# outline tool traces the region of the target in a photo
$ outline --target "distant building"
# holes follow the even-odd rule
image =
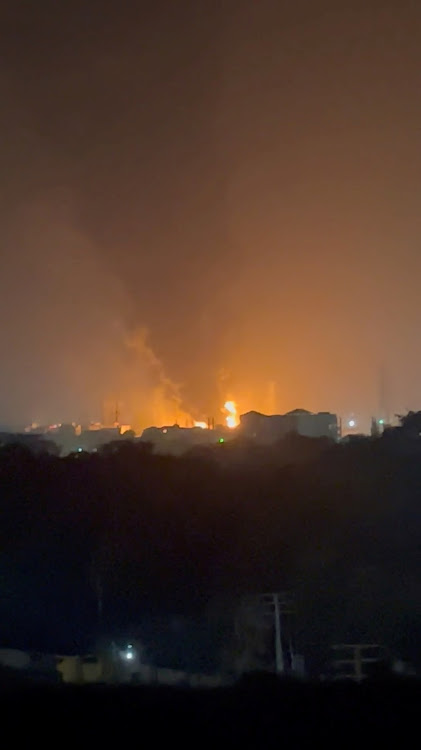
[[[321,438],[322,437],[329,438],[336,441],[339,437],[339,423],[336,415],[328,412],[312,413],[302,409],[296,409],[283,415],[266,415],[253,411],[247,413],[240,416],[239,434],[255,440],[260,443],[265,444],[273,443],[291,433],[298,434],[307,437]]]
[[[150,427],[143,430],[140,440],[143,442],[150,442],[154,447],[156,452],[161,453],[178,455],[183,453],[196,446],[203,446],[215,444],[230,438],[232,439],[237,431],[223,426],[216,426],[215,429],[210,429],[198,427],[184,428],[177,425],[157,427]]]
[[[120,427],[112,427],[108,428],[104,427],[105,428],[92,430],[93,429],[83,429],[78,437],[75,445],[77,445],[77,450],[81,450],[89,452],[96,450],[102,446],[113,441],[121,439]]]
[[[59,447],[62,455],[67,455],[74,452],[95,452],[106,444],[120,440],[129,440],[134,437],[134,433],[128,429],[127,425],[121,427],[117,425],[110,427],[106,427],[97,422],[84,427],[77,427],[73,425],[59,425],[54,429],[49,427],[48,434],[56,443]]]
[[[49,444],[55,446],[59,454],[63,456],[78,452],[95,452],[106,444],[120,440],[129,440],[134,438],[135,434],[129,429],[129,425],[106,427],[99,423],[92,423],[84,427],[74,424],[59,424],[46,426],[32,425],[26,429],[23,435],[8,436],[8,443],[12,441],[33,446]],[[2,440],[2,436],[0,432],[0,445]]]
[[[58,455],[58,449],[54,441],[48,439],[42,434],[12,433],[6,432],[4,433],[0,433],[0,448],[7,446],[15,446],[17,445],[25,448],[35,455],[49,454]]]
[[[54,441],[62,455],[65,455],[75,450],[76,432],[75,424],[61,424],[52,425],[47,428],[44,433],[49,439]]]

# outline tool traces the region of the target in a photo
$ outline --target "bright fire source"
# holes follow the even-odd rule
[[[208,424],[206,422],[202,421],[194,421],[194,427],[197,427],[202,429],[206,429],[208,428]]]
[[[227,427],[232,428],[236,428],[239,423],[236,404],[234,401],[229,400],[224,403],[224,410],[229,413],[226,417],[226,423]]]

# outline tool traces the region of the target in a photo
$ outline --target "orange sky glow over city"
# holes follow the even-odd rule
[[[420,304],[419,140],[421,56],[418,33],[420,9],[404,1],[396,13],[374,2],[346,4],[327,2],[323,14],[312,3],[229,3],[229,9],[213,3],[199,9],[200,3],[167,4],[165,13],[125,9],[118,17],[102,8],[101,24],[113,34],[92,35],[83,4],[75,2],[66,21],[50,2],[48,12],[34,7],[24,24],[17,11],[2,44],[1,191],[0,343],[3,354],[0,378],[0,422],[4,427],[36,423],[113,421],[116,402],[121,421],[136,428],[189,421],[233,423],[248,409],[277,414],[296,408],[350,415],[367,428],[372,415],[390,416],[421,407]],[[235,401],[236,415],[223,410],[228,401]],[[33,37],[49,40],[33,48]],[[18,51],[12,39],[23,41]]]

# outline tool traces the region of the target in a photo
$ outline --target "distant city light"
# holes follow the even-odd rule
[[[124,660],[131,661],[135,659],[136,657],[136,653],[132,644],[127,644],[127,645],[124,649],[120,651],[120,658]]]
[[[356,423],[354,419],[352,419],[348,421],[348,426],[351,428],[355,427]]]
[[[379,424],[382,425],[384,424],[384,419],[379,419]]]
[[[79,453],[83,451],[84,450],[80,447],[77,449]]]

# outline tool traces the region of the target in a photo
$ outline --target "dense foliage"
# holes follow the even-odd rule
[[[149,446],[133,443],[110,445],[97,454],[79,454],[65,458],[48,455],[34,456],[18,445],[0,450],[0,645],[55,650],[81,649],[102,630],[109,633],[135,628],[152,648],[161,622],[168,621],[174,641],[185,630],[188,622],[210,623],[222,635],[224,616],[231,602],[244,593],[289,589],[297,602],[301,648],[344,641],[382,642],[417,664],[420,660],[421,604],[421,441],[403,436],[396,430],[392,435],[340,445],[291,436],[275,446],[264,448],[237,440],[179,457],[154,455]],[[102,603],[101,622],[97,614]]]

